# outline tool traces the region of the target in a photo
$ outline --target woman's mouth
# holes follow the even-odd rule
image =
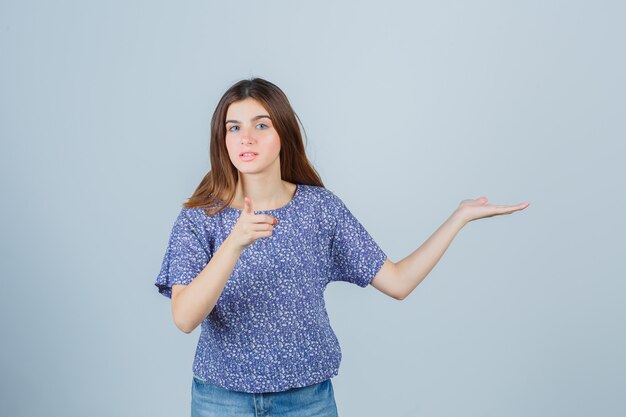
[[[246,152],[239,155],[239,156],[242,161],[251,161],[255,159],[258,155],[258,153],[250,152]]]

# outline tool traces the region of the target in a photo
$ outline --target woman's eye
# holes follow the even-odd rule
[[[227,130],[231,132],[234,132],[240,129],[238,125],[234,125],[227,129]],[[259,123],[258,125],[257,123],[257,127],[262,127],[260,128],[265,129],[269,128],[269,126],[263,123]]]

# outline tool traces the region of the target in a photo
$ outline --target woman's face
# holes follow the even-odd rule
[[[255,99],[248,98],[233,103],[228,107],[226,118],[226,135],[225,140],[230,159],[234,166],[242,173],[255,173],[268,170],[276,170],[280,177],[279,153],[281,148],[280,139],[267,110]],[[253,156],[241,155],[245,153],[253,153]]]

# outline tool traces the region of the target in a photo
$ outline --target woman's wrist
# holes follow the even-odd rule
[[[449,218],[452,222],[457,224],[459,225],[459,229],[465,226],[469,221],[469,220],[466,215],[462,210],[461,208],[457,208],[450,216]]]
[[[224,241],[222,245],[223,246],[225,246],[225,250],[229,253],[239,256],[243,251],[246,248],[233,241],[231,235],[229,235]]]

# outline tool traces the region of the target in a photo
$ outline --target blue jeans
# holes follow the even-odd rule
[[[332,384],[330,378],[319,383],[303,387],[295,388],[280,392],[256,393],[249,393],[229,390],[216,385],[205,382],[194,375],[192,385],[191,417],[260,417],[338,417]]]

